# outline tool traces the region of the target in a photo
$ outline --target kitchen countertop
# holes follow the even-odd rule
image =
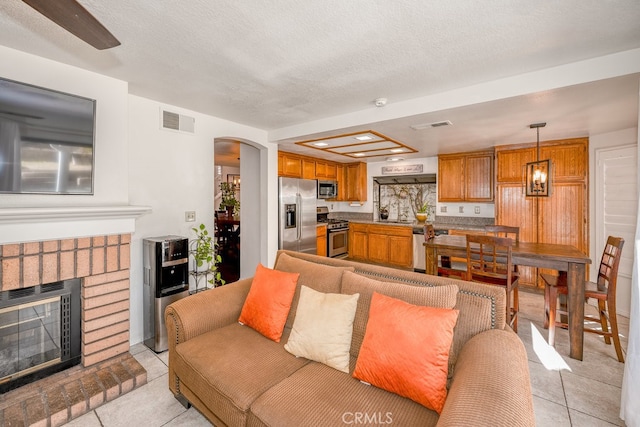
[[[396,226],[410,227],[417,231],[422,229],[425,223],[419,223],[416,221],[384,221],[368,220],[350,219],[349,223],[374,224]],[[435,230],[471,230],[475,231],[484,229],[484,225],[457,223],[446,223],[434,222],[433,225]]]

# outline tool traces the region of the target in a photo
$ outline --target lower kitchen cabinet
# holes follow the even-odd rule
[[[321,225],[317,227],[317,241],[316,239],[317,247],[317,255],[322,256],[327,256],[327,225]]]
[[[413,264],[413,233],[411,227],[395,226],[390,226],[375,224],[364,224],[350,223],[349,236],[349,256],[354,259],[363,261],[390,265],[407,268],[412,268]]]
[[[367,225],[365,224],[350,223],[349,226],[348,249],[349,257],[358,260],[366,260],[368,257],[368,240]]]

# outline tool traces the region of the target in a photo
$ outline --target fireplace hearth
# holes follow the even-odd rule
[[[31,287],[0,292],[0,393],[5,393],[10,390],[81,363],[81,327],[80,278]]]

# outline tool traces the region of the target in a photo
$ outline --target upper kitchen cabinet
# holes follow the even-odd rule
[[[302,178],[303,170],[302,162],[302,158],[294,154],[283,152],[279,152],[278,157],[278,175],[280,176],[296,178]]]
[[[282,176],[296,178],[328,180],[337,180],[338,170],[338,163],[329,161],[282,151],[278,151],[278,176]]]
[[[358,162],[354,163],[345,164],[344,180],[345,179],[344,187],[345,187],[344,201],[365,202],[367,199],[367,164],[363,162]]]
[[[302,163],[302,178],[305,179],[316,179],[316,163],[313,159],[303,158],[301,159]]]
[[[493,202],[493,162],[494,154],[492,150],[486,151],[461,153],[442,155],[438,156],[438,200],[442,202]]]
[[[278,176],[297,178],[327,180],[334,180],[338,182],[338,195],[333,201],[365,202],[367,199],[367,164],[363,162],[345,163],[339,163],[282,151],[278,151]]]

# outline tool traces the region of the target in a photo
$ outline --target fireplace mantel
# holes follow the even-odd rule
[[[116,205],[108,206],[70,206],[48,207],[22,207],[0,208],[0,244],[70,238],[87,236],[132,233],[135,229],[135,219],[150,212],[151,208],[147,206]]]

